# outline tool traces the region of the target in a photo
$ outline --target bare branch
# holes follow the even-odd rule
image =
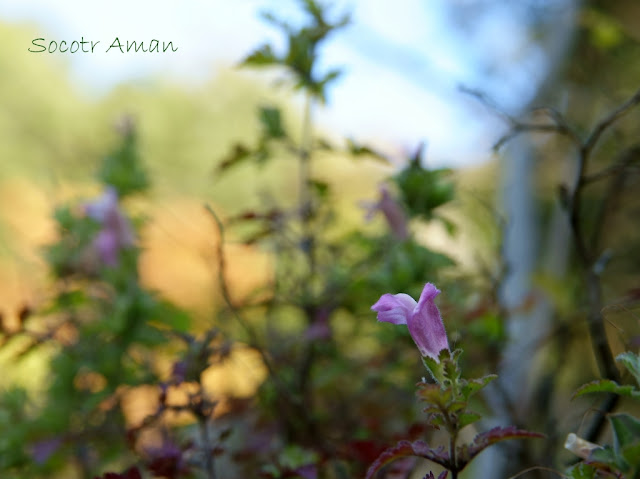
[[[599,122],[593,129],[583,144],[583,147],[587,155],[589,154],[603,133],[619,119],[629,112],[634,107],[640,103],[640,89],[638,89],[635,94]]]

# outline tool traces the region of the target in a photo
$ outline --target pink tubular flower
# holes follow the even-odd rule
[[[390,228],[393,235],[400,240],[405,240],[409,237],[408,220],[400,204],[394,199],[386,186],[382,185],[379,188],[380,198],[376,203],[364,202],[361,205],[367,210],[366,219],[370,221],[377,212],[381,212],[384,216]]]
[[[121,249],[131,246],[134,242],[134,235],[130,224],[119,208],[117,191],[110,186],[101,197],[96,201],[85,206],[85,211],[87,215],[100,223],[102,227],[98,234],[95,238],[93,243],[93,247],[104,264],[111,266],[116,266],[118,259],[118,254]]]
[[[370,308],[378,313],[377,317],[378,321],[389,322],[395,324],[406,324],[413,339],[422,355],[431,357],[437,361],[440,352],[444,349],[449,350],[448,340],[440,313],[434,302],[435,297],[441,292],[433,284],[426,283],[418,302],[408,295],[403,293],[394,295],[390,294],[385,294]]]

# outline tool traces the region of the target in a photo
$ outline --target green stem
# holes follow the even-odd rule
[[[456,453],[456,444],[457,434],[450,434],[450,441],[449,446],[450,450],[450,454],[451,470],[450,468],[451,475],[451,479],[457,479],[458,473],[458,469]]]

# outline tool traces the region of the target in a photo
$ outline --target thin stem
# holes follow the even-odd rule
[[[457,479],[458,473],[458,468],[456,452],[456,444],[457,434],[450,433],[450,438],[449,442],[451,469],[450,468],[451,475],[451,479]]]
[[[213,209],[208,204],[205,208],[213,218],[218,230],[219,242],[217,246],[218,266],[218,273],[221,292],[224,300],[236,321],[245,331],[249,339],[249,345],[258,351],[277,392],[277,396],[280,402],[279,406],[291,413],[282,416],[287,428],[291,430],[297,429],[296,420],[301,421],[309,436],[314,436],[314,426],[307,417],[309,412],[305,406],[296,396],[278,374],[272,361],[265,348],[261,347],[256,333],[249,323],[240,312],[232,299],[226,279],[226,264],[224,252],[225,236],[225,231],[223,223]]]
[[[310,189],[311,173],[312,120],[312,99],[311,94],[307,94],[305,100],[301,140],[298,157],[299,157],[299,186],[300,190],[299,195],[299,204],[302,226],[302,247],[308,262],[309,270],[309,276],[313,277],[316,268],[315,253],[315,247],[311,221],[314,214],[314,207]]]
[[[273,365],[271,359],[260,345],[256,333],[246,320],[238,310],[231,297],[226,278],[226,262],[224,253],[225,235],[224,225],[213,209],[209,205],[205,205],[205,208],[210,214],[214,220],[218,230],[219,241],[217,246],[218,266],[218,271],[220,287],[223,298],[229,309],[240,326],[242,327],[249,338],[249,345],[256,349],[260,355],[263,362],[275,384],[279,389],[286,388],[281,383]]]
[[[209,430],[206,417],[200,417],[199,419],[200,431],[202,443],[202,448],[204,452],[205,466],[205,470],[207,474],[208,479],[216,479],[217,477],[215,469],[214,458],[212,449],[210,446],[210,441]]]

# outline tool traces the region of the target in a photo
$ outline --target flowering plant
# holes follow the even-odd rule
[[[419,400],[427,405],[422,411],[427,412],[429,425],[437,429],[444,428],[449,436],[448,451],[443,446],[433,447],[424,441],[401,441],[395,446],[384,451],[373,463],[367,472],[367,479],[373,478],[382,467],[397,459],[409,456],[425,458],[445,469],[440,478],[447,477],[446,471],[450,472],[453,479],[484,449],[498,442],[511,439],[544,437],[540,434],[512,427],[497,427],[476,435],[472,441],[463,445],[458,444],[459,432],[465,427],[481,419],[481,415],[469,409],[469,400],[498,376],[493,375],[467,380],[462,377],[459,361],[462,350],[451,351],[441,316],[434,300],[440,292],[432,283],[426,283],[418,302],[406,294],[385,294],[371,308],[378,313],[378,320],[395,324],[406,324],[422,356],[424,365],[430,372],[434,382],[428,382],[424,379],[417,384]]]

